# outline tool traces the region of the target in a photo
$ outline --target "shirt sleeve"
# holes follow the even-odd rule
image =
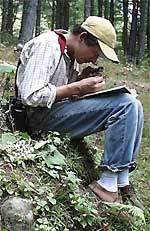
[[[56,87],[50,83],[51,75],[52,77],[58,65],[61,53],[60,52],[60,48],[57,44],[52,46],[52,42],[48,40],[45,41],[39,41],[34,44],[32,43],[25,47],[20,57],[21,61],[22,64],[20,66],[18,70],[17,81],[18,91],[21,97],[23,104],[35,107],[39,106],[51,108],[52,105],[55,100],[56,96]]]

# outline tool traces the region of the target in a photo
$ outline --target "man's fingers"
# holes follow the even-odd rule
[[[104,79],[100,84],[102,85],[106,85],[104,84],[106,83]]]
[[[98,76],[94,77],[94,79],[95,83],[99,83],[104,81],[104,80],[102,76]]]
[[[103,77],[98,76],[96,77],[90,77],[90,78],[79,81],[78,84],[80,84],[81,94],[83,94],[95,92],[100,90],[105,84],[105,79],[104,81]]]
[[[96,87],[97,86],[101,86],[105,85],[105,81],[104,80],[101,82],[97,83]]]
[[[96,83],[95,90],[96,91],[98,91],[102,89],[105,84],[105,81],[103,81],[97,84]]]

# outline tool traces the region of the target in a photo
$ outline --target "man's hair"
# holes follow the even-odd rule
[[[77,35],[82,34],[80,33],[85,32],[88,34],[85,34],[85,36],[84,40],[86,45],[89,46],[93,46],[98,45],[98,41],[96,37],[91,34],[82,27],[80,26],[82,25],[76,24],[73,28],[71,32],[73,33],[71,34]]]

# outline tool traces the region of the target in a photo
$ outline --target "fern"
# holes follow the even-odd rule
[[[113,209],[119,211],[126,211],[130,214],[134,216],[136,218],[138,217],[141,221],[141,223],[146,224],[143,210],[135,206],[122,204],[118,203],[109,203],[105,202],[104,204],[105,204]]]

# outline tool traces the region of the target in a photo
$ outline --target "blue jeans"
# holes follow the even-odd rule
[[[103,169],[107,169],[115,172],[120,171],[126,168],[131,168],[134,166],[141,141],[143,126],[143,111],[141,103],[134,97],[129,94],[119,94],[107,97],[105,96],[95,96],[91,98],[81,99],[83,100],[70,101],[68,100],[54,103],[51,109],[45,108],[40,107],[34,108],[28,113],[29,117],[29,132],[33,133],[37,131],[41,131],[45,132],[52,131],[56,131],[63,135],[65,134],[72,138],[81,138],[88,135],[105,130],[105,135],[104,154],[102,159],[101,166]]]

